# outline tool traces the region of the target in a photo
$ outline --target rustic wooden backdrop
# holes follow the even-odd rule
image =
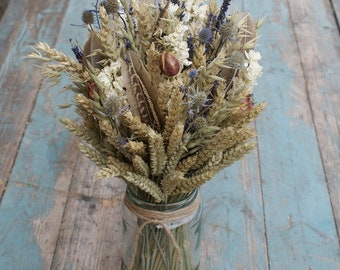
[[[340,270],[340,252],[339,241],[340,219],[340,39],[339,31],[340,2],[336,0],[245,0],[232,2],[232,9],[247,10],[256,16],[266,16],[266,21],[261,31],[260,51],[263,57],[264,74],[256,88],[255,97],[258,101],[266,100],[269,106],[256,123],[258,134],[258,147],[254,152],[219,174],[201,189],[204,206],[202,270],[267,270]],[[72,111],[56,110],[57,105],[71,100],[71,95],[58,94],[59,88],[48,89],[39,72],[24,57],[30,50],[29,46],[39,41],[44,41],[71,55],[69,38],[77,39],[81,45],[86,31],[70,25],[80,23],[80,12],[91,4],[93,0],[11,0],[0,22],[0,266],[0,270],[79,269],[119,269],[121,253],[121,218],[120,209],[124,192],[124,184],[117,179],[99,180],[93,177],[96,167],[76,150],[77,140],[61,127],[58,118],[71,115]]]

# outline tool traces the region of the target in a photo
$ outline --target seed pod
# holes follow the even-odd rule
[[[117,1],[115,0],[107,0],[109,1],[105,1],[101,3],[102,7],[103,5],[105,9],[107,13],[108,14],[112,14],[117,12],[119,8],[119,5]]]
[[[179,73],[180,69],[180,63],[179,61],[174,54],[167,52],[163,52],[160,56],[160,67],[161,71],[163,74],[171,77],[176,75]]]
[[[252,96],[253,95],[250,95],[248,96],[244,99],[243,100],[241,103],[241,108],[244,110],[249,111],[253,109],[254,107],[254,102]]]
[[[94,17],[91,11],[87,10],[85,10],[84,12],[83,10],[82,16],[82,20],[85,24],[89,25],[94,23]]]
[[[227,20],[224,24],[222,24],[219,30],[219,35],[220,33],[223,42],[234,40],[237,38],[237,32],[238,30],[236,26],[231,20]]]
[[[92,100],[96,100],[96,96],[97,98],[98,96],[99,91],[97,85],[93,82],[88,82],[90,83],[86,83],[88,98],[90,98]]]
[[[213,33],[210,28],[204,28],[200,30],[198,37],[199,41],[201,44],[205,44],[208,45],[212,43],[213,39]]]

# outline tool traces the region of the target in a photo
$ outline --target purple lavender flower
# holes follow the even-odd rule
[[[209,13],[206,24],[206,28],[211,28],[213,31],[216,24],[217,20],[217,16],[215,14],[211,13]]]
[[[217,19],[216,28],[219,29],[219,28],[224,22],[226,15],[227,9],[228,11],[228,7],[230,4],[231,0],[223,0],[223,2],[220,8],[220,11]]]
[[[171,3],[175,5],[178,5],[179,7],[180,3],[180,0],[171,0]]]
[[[188,60],[190,60],[190,62],[193,58],[194,54],[194,38],[192,36],[188,36],[187,39],[187,44],[189,51],[189,55]]]
[[[77,44],[72,44],[72,39],[68,40],[71,42],[71,49],[73,52],[75,56],[79,63],[82,63],[82,60],[83,54],[80,48]]]

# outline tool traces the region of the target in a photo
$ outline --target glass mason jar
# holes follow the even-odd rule
[[[199,269],[200,259],[201,233],[201,217],[202,209],[199,197],[199,190],[197,189],[192,192],[185,198],[175,203],[159,204],[155,204],[146,202],[137,197],[135,193],[129,188],[127,188],[123,208],[123,253],[122,270],[195,270]]]

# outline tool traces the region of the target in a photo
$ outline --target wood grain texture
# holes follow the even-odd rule
[[[209,183],[201,188],[204,208],[203,213],[203,224],[202,231],[203,245],[201,265],[201,269],[238,269],[242,270],[253,269],[264,270],[269,268],[267,254],[267,249],[265,235],[263,206],[262,203],[261,184],[257,163],[257,158],[256,153],[248,156],[240,162],[224,170],[213,178]]]
[[[52,269],[82,269],[86,270],[97,269],[119,269],[121,261],[122,232],[121,215],[121,204],[123,199],[125,188],[125,184],[119,179],[111,179],[99,180],[94,177],[97,168],[89,161],[84,158],[79,157],[79,161],[75,169],[62,223],[52,267]]]
[[[306,42],[302,48],[298,42],[300,33],[295,32],[297,27],[292,18],[296,17],[306,22],[305,26],[313,29],[314,25],[312,12],[308,12],[311,6],[316,18],[329,11],[326,6],[313,7],[318,1],[295,1],[293,9],[293,1],[253,1],[247,4],[250,10],[259,11],[269,15],[262,31],[261,43],[266,45],[259,48],[263,55],[264,75],[259,82],[258,94],[265,97],[268,102],[268,106],[263,118],[257,121],[257,129],[259,133],[259,153],[261,171],[266,230],[270,269],[338,269],[340,265],[338,237],[330,203],[326,178],[324,174],[324,161],[321,157],[316,127],[314,121],[316,115],[312,113],[310,101],[311,97],[307,80],[308,72],[314,73],[319,82],[323,77],[317,75],[321,67],[316,65],[308,71],[303,68],[304,61],[301,57],[303,51],[309,56],[309,61],[318,62],[318,51],[310,52],[309,46],[317,36],[316,32],[305,34],[300,38]],[[329,154],[334,153],[331,163],[339,158],[339,151],[335,154],[333,150],[324,148]],[[339,140],[338,134],[330,132],[331,140]],[[320,94],[328,90],[319,88]],[[333,147],[337,147],[338,142],[333,141]],[[320,23],[319,18],[314,24]],[[329,25],[335,25],[333,20]],[[328,40],[331,44],[334,40]]]
[[[340,41],[339,30],[335,19],[330,11],[331,7],[328,1],[316,1],[311,3],[306,1],[289,1],[297,44],[304,76],[305,86],[311,105],[313,120],[315,124],[318,141],[329,191],[339,236],[340,226],[340,177],[339,173],[340,155],[340,120],[339,122],[340,109],[339,105],[340,99],[339,91],[340,73]],[[309,39],[312,35],[314,39]]]
[[[32,65],[25,63],[24,57],[30,50],[29,46],[35,43],[39,40],[44,40],[53,45],[57,37],[58,29],[61,24],[67,2],[66,0],[57,1],[53,0],[38,0],[33,3],[26,0],[11,1],[1,21],[0,48],[0,90],[0,110],[1,114],[0,123],[0,147],[1,151],[0,160],[0,178],[7,182],[25,129],[30,120],[29,117],[35,102],[41,81],[39,73],[35,72]],[[0,197],[3,192],[0,188]]]
[[[11,136],[14,142],[18,136],[20,143],[20,149],[17,154],[18,145],[14,145],[10,138],[0,139],[4,150],[1,154],[1,175],[6,175],[11,171],[6,191],[0,205],[0,236],[0,269],[50,269],[54,256],[65,207],[69,194],[69,189],[78,153],[69,133],[62,128],[58,118],[74,114],[70,111],[57,110],[57,105],[70,101],[70,95],[58,95],[60,88],[48,89],[46,84],[41,85],[41,73],[32,67],[32,62],[26,62],[22,74],[22,81],[17,79],[10,73],[11,69],[9,64],[15,52],[20,52],[19,58],[23,60],[24,55],[30,50],[28,45],[37,42],[32,38],[28,38],[18,37],[18,48],[13,46],[5,59],[8,66],[2,68],[1,84],[6,86],[6,91],[2,92],[1,113],[8,125],[1,123],[1,127],[6,127],[0,131],[3,136]],[[80,29],[71,26],[75,19],[73,15],[74,10],[81,10],[82,6],[77,0],[78,6],[67,1],[59,1],[58,5],[48,2],[29,14],[28,21],[32,19],[35,36],[49,43],[48,35],[52,36],[59,50],[70,52],[69,37],[78,38],[76,34]],[[30,115],[29,125],[20,124]],[[10,90],[12,86],[18,88],[14,95]],[[22,115],[18,115],[18,108],[22,108]],[[20,101],[17,105],[12,98],[16,98]],[[10,166],[16,156],[14,167]],[[66,13],[64,5],[69,4]],[[25,40],[22,45],[20,42],[20,38]],[[17,29],[24,32],[28,29]],[[9,124],[13,126],[13,130],[9,128]],[[2,160],[8,161],[5,165]],[[61,38],[57,39],[60,33]],[[27,95],[31,95],[28,99]]]
[[[47,189],[25,185],[20,183],[16,183],[10,182],[7,189],[1,204],[0,211],[1,220],[0,225],[0,269],[8,270],[15,269],[50,269],[49,266],[54,254],[57,236],[59,232],[60,222],[63,212],[64,205],[67,198],[66,194]],[[41,258],[44,254],[45,261]]]

